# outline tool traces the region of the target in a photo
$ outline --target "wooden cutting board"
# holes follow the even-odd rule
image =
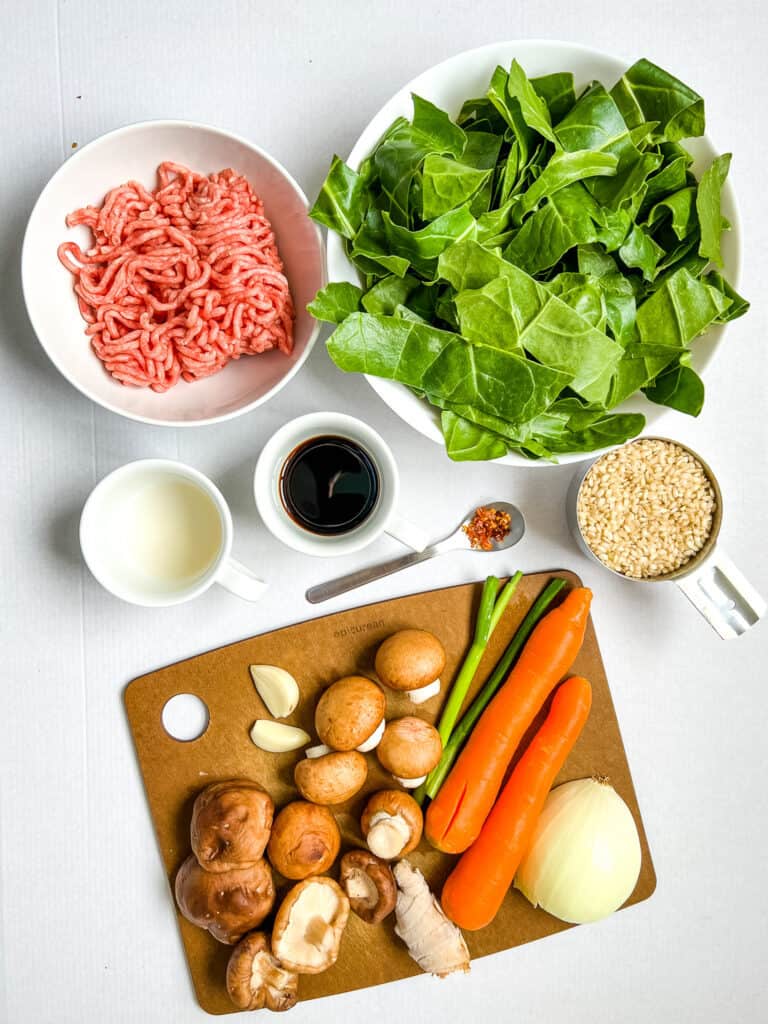
[[[313,715],[319,692],[337,678],[352,673],[372,674],[375,648],[388,634],[405,627],[425,628],[439,636],[447,651],[446,681],[451,681],[469,645],[482,584],[475,583],[421,593],[315,619],[254,637],[142,676],[127,685],[124,699],[160,849],[171,887],[178,868],[188,854],[191,807],[198,791],[211,782],[242,776],[258,781],[272,796],[278,808],[297,796],[292,781],[293,767],[303,752],[276,755],[259,751],[250,740],[249,729],[256,718],[269,717],[250,679],[250,663],[277,664],[296,676],[303,697],[290,722],[313,734]],[[589,678],[594,689],[591,715],[557,782],[598,774],[608,776],[633,813],[640,835],[643,856],[640,877],[628,906],[648,898],[656,886],[655,874],[594,630],[590,619],[583,647],[571,671]],[[373,986],[420,973],[393,931],[393,917],[377,927],[367,925],[351,914],[336,965],[322,975],[301,977],[299,993],[302,1000]],[[514,890],[510,892],[491,926],[466,936],[473,958],[505,950],[571,927],[536,909]],[[214,1014],[234,1012],[223,982],[231,949],[177,915],[197,999],[204,1010]],[[490,643],[475,682],[473,693],[489,674],[530,605],[554,574],[577,586],[580,581],[570,572],[555,572],[525,576]],[[194,693],[207,703],[210,719],[207,729],[196,741],[180,742],[167,735],[160,719],[166,700],[179,693]],[[343,834],[343,848],[362,845],[357,823],[367,794],[392,784],[371,753],[365,789],[349,803],[333,808]],[[410,857],[438,893],[454,859],[423,844]],[[416,708],[404,696],[388,693],[388,718],[410,713],[434,720],[446,693]],[[277,876],[278,902],[289,884]]]

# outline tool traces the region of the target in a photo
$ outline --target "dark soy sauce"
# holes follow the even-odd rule
[[[336,535],[348,532],[363,522],[376,506],[379,490],[379,477],[371,456],[356,442],[344,437],[323,435],[308,440],[297,447],[289,456],[283,466],[280,479],[281,500],[288,514],[300,526],[314,533],[324,535]]]

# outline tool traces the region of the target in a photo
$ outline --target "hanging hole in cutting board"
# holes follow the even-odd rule
[[[188,693],[179,693],[169,699],[163,707],[161,717],[163,726],[167,734],[172,738],[180,741],[187,742],[197,739],[206,731],[209,723],[209,711],[205,702],[195,695]]]

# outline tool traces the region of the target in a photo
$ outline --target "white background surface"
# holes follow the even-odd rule
[[[530,531],[518,550],[482,563],[470,553],[426,565],[346,599],[348,605],[515,569],[572,568],[595,590],[594,616],[660,882],[651,900],[609,920],[475,963],[471,977],[440,982],[426,977],[296,1008],[291,1020],[319,1022],[375,1015],[387,1020],[659,1022],[758,1021],[768,1017],[765,848],[768,838],[765,756],[767,626],[730,644],[719,640],[673,587],[638,587],[614,579],[582,559],[566,533],[562,503],[571,471],[452,465],[433,444],[406,429],[361,380],[337,374],[320,344],[300,375],[269,406],[228,424],[180,433],[126,422],[91,405],[56,374],[35,342],[20,299],[18,262],[23,226],[38,191],[71,149],[120,124],[154,116],[188,118],[232,128],[268,148],[313,195],[334,152],[347,153],[363,125],[394,90],[425,67],[462,49],[500,38],[552,36],[584,43],[634,59],[644,55],[670,68],[705,95],[712,140],[735,154],[732,172],[742,215],[744,242],[743,292],[754,301],[751,314],[730,328],[724,352],[708,379],[708,401],[699,421],[677,420],[677,436],[700,450],[717,470],[726,498],[723,545],[764,593],[768,591],[765,385],[767,222],[765,208],[766,15],[757,2],[721,3],[511,2],[267,3],[49,2],[0,3],[0,339],[3,466],[0,723],[0,1020],[14,1024],[203,1021],[189,982],[120,699],[128,680],[161,664],[313,614],[302,598],[307,585],[362,564],[359,555],[324,564],[273,545],[255,517],[250,490],[254,459],[270,432],[299,412],[329,408],[361,414],[389,440],[401,464],[407,513],[442,534],[479,498],[507,497],[521,505]],[[176,456],[212,475],[232,504],[236,521],[235,554],[274,583],[268,601],[252,607],[215,588],[191,606],[153,611],[124,606],[96,587],[79,562],[76,528],[80,507],[97,478],[130,458]],[[383,539],[363,557],[374,561],[397,548]]]

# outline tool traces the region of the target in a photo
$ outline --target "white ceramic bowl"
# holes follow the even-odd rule
[[[321,233],[307,215],[307,197],[289,173],[262,149],[231,133],[204,125],[180,121],[148,121],[123,127],[94,140],[68,159],[45,186],[29,218],[22,253],[22,284],[29,316],[38,338],[58,370],[87,397],[116,413],[146,423],[175,426],[201,425],[228,419],[251,410],[266,401],[290,380],[308,357],[320,328],[305,308],[325,279]],[[68,237],[87,244],[90,234],[85,228],[67,229],[65,215],[83,205],[100,202],[108,190],[132,178],[154,188],[158,164],[166,160],[177,161],[203,174],[231,167],[246,176],[264,202],[265,212],[272,223],[296,308],[293,353],[288,357],[277,351],[230,362],[219,374],[193,383],[181,382],[164,394],[120,384],[107,373],[90,348],[74,294],[72,277],[57,259],[57,246]]]
[[[412,117],[411,93],[415,92],[456,116],[464,101],[471,97],[484,95],[496,65],[507,67],[515,57],[531,77],[561,71],[574,73],[577,92],[595,78],[610,88],[636,58],[622,59],[571,43],[548,40],[523,40],[496,43],[461,53],[429,69],[404,86],[386,103],[365,128],[346,161],[355,170],[397,116]],[[396,414],[421,433],[438,443],[443,444],[437,411],[402,385],[392,381],[369,376],[367,381]],[[727,181],[722,194],[722,208],[733,229],[724,234],[722,246],[725,272],[732,284],[737,285],[739,262],[739,229],[734,193]],[[671,421],[683,415],[653,404],[640,397],[633,397],[616,410],[622,412],[642,412],[646,417],[646,432],[652,434],[667,433],[674,430]],[[327,243],[328,276],[330,280],[359,283],[357,271],[347,258],[340,238],[329,231]],[[706,371],[722,339],[724,327],[714,327],[692,346],[692,365],[701,375]],[[717,153],[708,136],[685,142],[695,159],[694,170],[699,174]],[[530,460],[511,452],[498,462],[511,465],[550,466],[550,462]],[[600,452],[559,455],[559,463],[573,463],[596,457]]]

